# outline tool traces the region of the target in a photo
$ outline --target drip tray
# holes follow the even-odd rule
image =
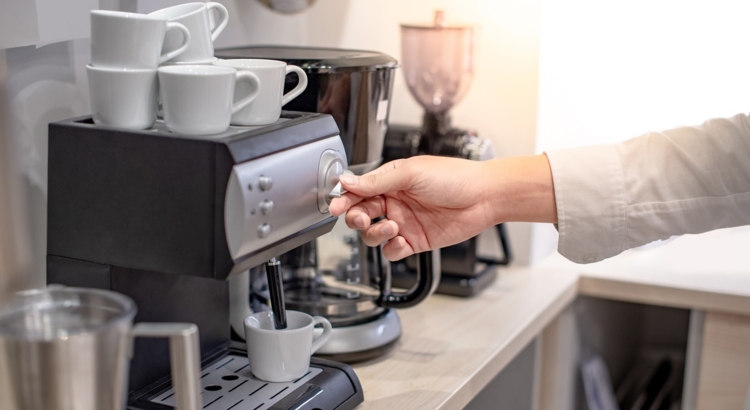
[[[322,391],[319,387],[305,384],[323,371],[320,367],[311,366],[307,374],[294,381],[281,383],[265,382],[254,377],[250,371],[247,356],[232,353],[212,365],[203,369],[202,378],[202,395],[203,409],[212,410],[265,410],[269,409],[292,393],[303,387],[302,392],[297,392],[294,396],[305,395],[316,395]],[[173,388],[169,388],[150,398],[150,402],[175,407],[176,401]]]

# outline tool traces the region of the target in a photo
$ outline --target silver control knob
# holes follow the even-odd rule
[[[258,228],[258,236],[261,238],[265,238],[270,234],[271,230],[271,226],[266,223],[262,223]]]
[[[346,157],[336,150],[329,149],[323,152],[320,159],[318,179],[318,208],[321,213],[328,213],[328,206],[332,199],[330,194],[339,182],[339,176],[343,173],[346,168]]]
[[[262,174],[259,178],[259,186],[262,191],[267,191],[271,189],[273,185],[273,179],[270,177],[263,175]]]
[[[260,203],[259,207],[262,213],[262,214],[266,215],[270,213],[273,209],[275,203],[271,200],[265,200]]]

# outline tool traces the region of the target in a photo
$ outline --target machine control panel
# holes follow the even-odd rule
[[[259,187],[262,191],[266,191],[270,190],[273,186],[273,179],[270,177],[263,175],[262,174],[259,178],[258,183]]]
[[[261,211],[264,215],[271,214],[269,213],[273,210],[274,204],[275,203],[271,200],[264,200],[260,203],[259,207]]]
[[[228,182],[225,199],[224,220],[226,237],[231,256],[235,260],[289,237],[330,217],[327,206],[331,199],[330,192],[337,184],[339,175],[346,169],[347,160],[343,145],[339,136],[334,136],[239,164],[234,166]]]

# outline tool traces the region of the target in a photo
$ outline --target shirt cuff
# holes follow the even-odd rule
[[[593,146],[545,152],[551,166],[557,210],[559,235],[558,252],[575,263],[593,263],[613,256],[622,252],[627,232],[627,205],[625,195],[623,172],[619,156],[614,146],[610,145]]]

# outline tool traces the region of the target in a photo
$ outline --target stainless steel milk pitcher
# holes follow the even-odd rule
[[[177,397],[177,408],[183,410],[196,410],[201,408],[199,376],[200,370],[198,331],[196,325],[180,323],[142,323],[132,326],[137,309],[134,301],[124,295],[104,290],[51,286],[47,288],[19,292],[11,303],[0,314],[0,410],[122,410],[126,407],[128,370],[134,337],[169,337],[170,343],[171,371]]]

